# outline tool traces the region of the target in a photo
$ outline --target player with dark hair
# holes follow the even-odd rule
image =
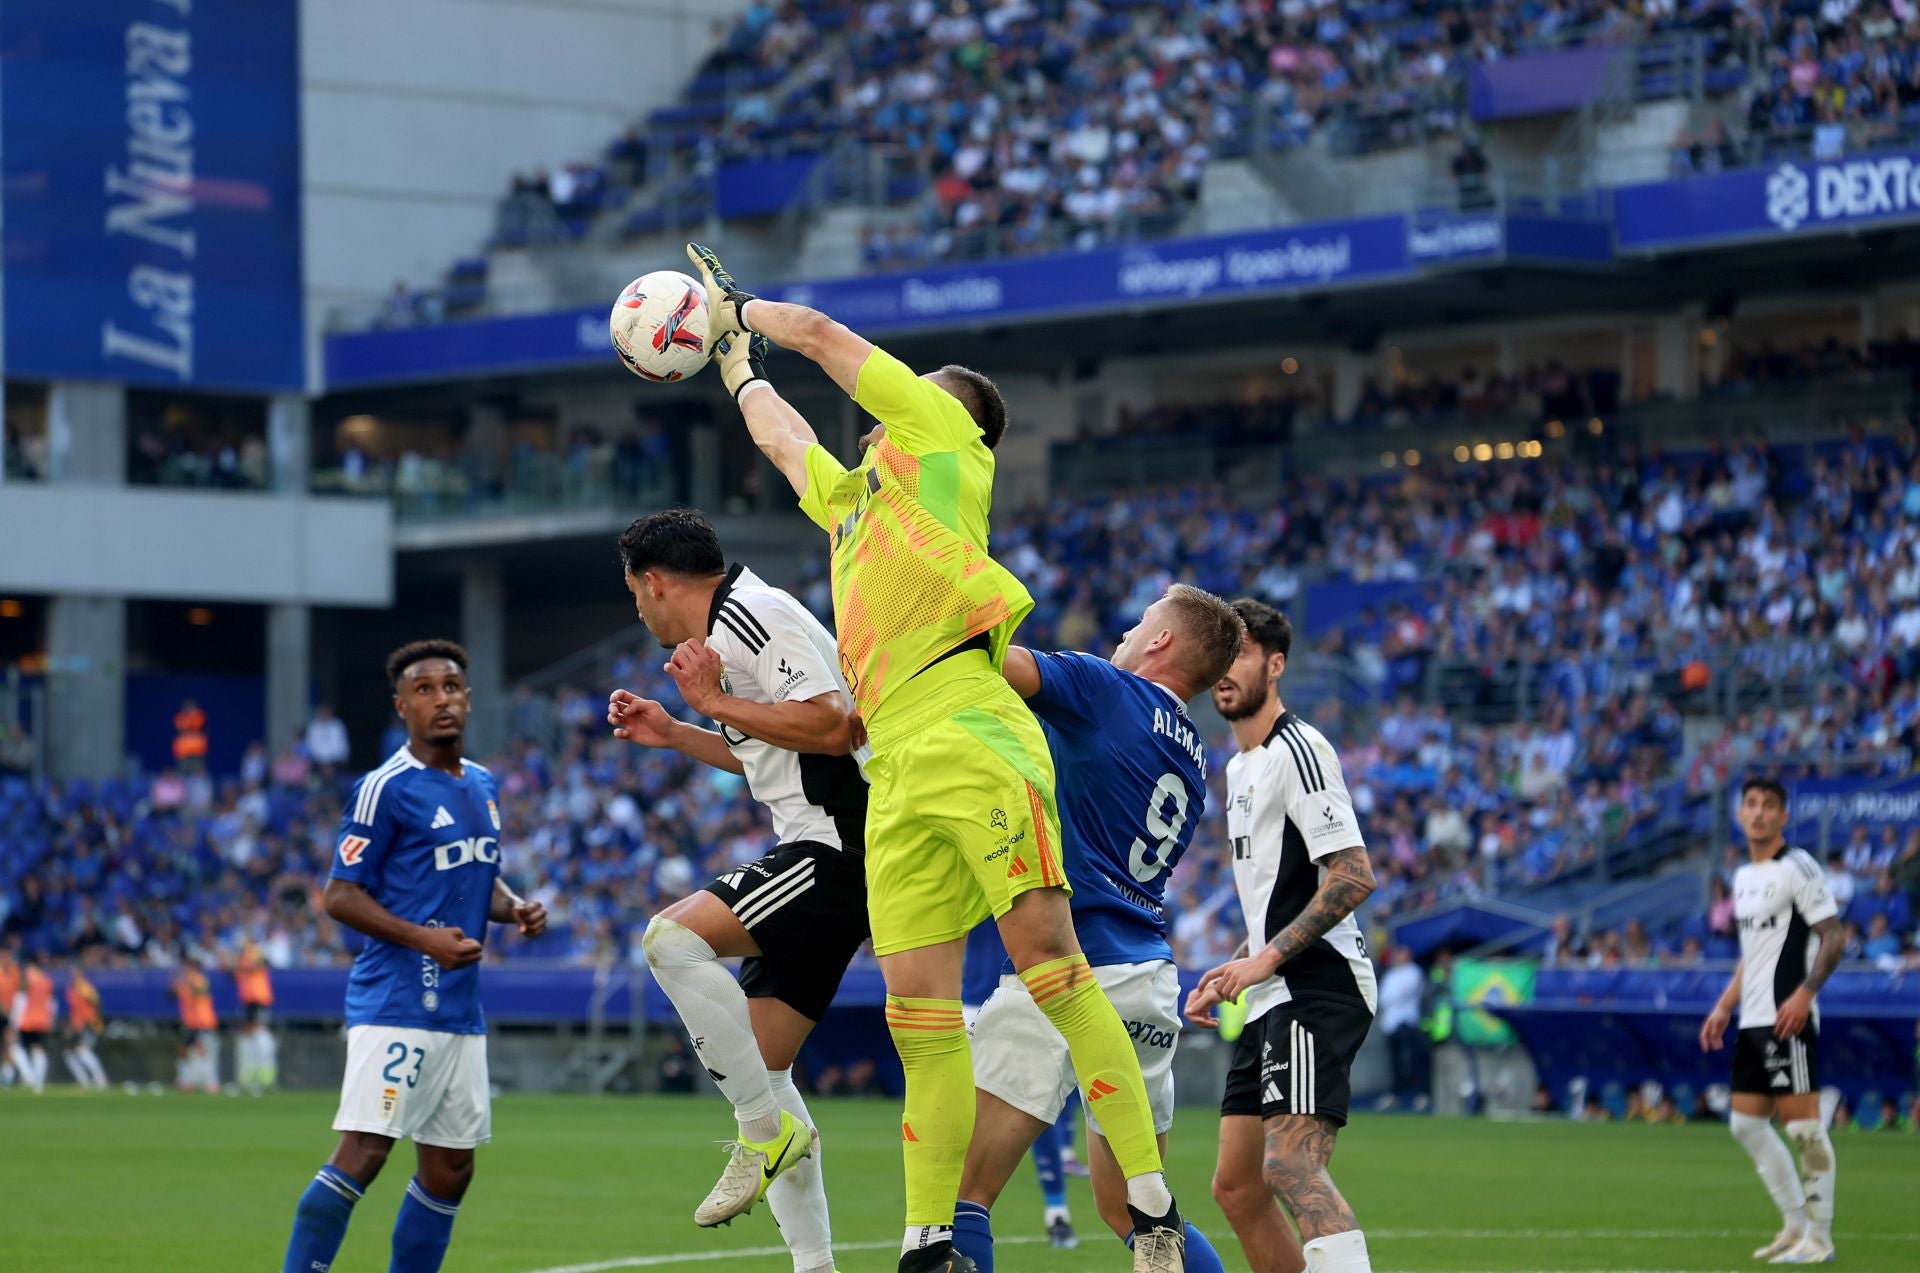
[[[398,1273],[432,1273],[442,1266],[460,1203],[474,1172],[474,1148],[490,1139],[490,1092],[478,969],[488,922],[516,925],[522,937],[537,937],[547,925],[544,905],[518,897],[500,876],[498,787],[487,769],[464,757],[464,735],[471,707],[466,650],[451,641],[429,640],[403,645],[385,661],[396,713],[407,728],[407,743],[356,783],[347,803],[324,899],[326,914],[370,939],[354,961],[347,992],[348,1055],[339,1110],[332,1125],[342,1138],[299,1201],[283,1273],[325,1273],[335,1258],[358,1200],[382,1169],[397,1139],[411,1137],[418,1162],[393,1230],[391,1268]]]
[[[777,846],[654,916],[642,940],[649,967],[686,1025],[701,1063],[734,1107],[740,1129],[723,1175],[694,1215],[700,1226],[723,1225],[767,1198],[798,1273],[831,1273],[833,1262],[827,1202],[811,1117],[791,1073],[801,1046],[831,1004],[849,962],[868,937],[864,856],[868,787],[851,745],[851,697],[837,670],[833,638],[800,602],[740,565],[728,567],[714,529],[698,511],[674,508],[637,519],[619,539],[623,575],[641,620],[672,655],[667,668],[689,706],[716,721],[717,733],[675,720],[659,703],[620,689],[611,694],[608,717],[617,737],[645,746],[668,748],[746,778],[750,792],[772,814]],[[744,957],[739,981],[717,961]]]
[[[1789,801],[1785,787],[1773,777],[1755,776],[1741,784],[1738,814],[1751,859],[1736,870],[1732,887],[1742,955],[1732,977],[1699,1031],[1702,1050],[1719,1050],[1737,1003],[1739,1020],[1732,1062],[1730,1131],[1751,1157],[1784,1222],[1779,1235],[1753,1255],[1778,1264],[1821,1263],[1834,1259],[1832,1227],[1836,1167],[1834,1149],[1821,1115],[1818,1073],[1818,994],[1845,954],[1837,908],[1820,865],[1809,853],[1785,843]],[[1776,1112],[1800,1157],[1799,1171],[1771,1124]]]
[[[1240,652],[1243,628],[1239,616],[1220,598],[1186,584],[1174,584],[1125,635],[1111,658],[1010,649],[1004,670],[1009,683],[1041,718],[1058,773],[1062,834],[1078,851],[1067,859],[1075,927],[1098,983],[1121,1015],[1139,1057],[1162,1156],[1174,1116],[1173,1058],[1181,1023],[1179,982],[1169,938],[1164,896],[1171,871],[1190,843],[1206,804],[1206,750],[1185,704],[1217,682]],[[971,1027],[978,1109],[956,1211],[956,1247],[987,1273],[995,1266],[990,1211],[1024,1153],[1051,1130],[1075,1084],[1066,1042],[1037,1007],[1034,993],[1009,969]],[[1121,1172],[1103,1135],[1098,1101],[1088,1111],[1091,1179],[1101,1216],[1123,1241],[1133,1230]],[[1220,1257],[1191,1223],[1185,1225],[1185,1266],[1196,1273],[1221,1273]],[[1022,832],[1013,832],[1002,848],[1016,866],[1027,851]]]
[[[1073,930],[1050,756],[1035,716],[1001,674],[1013,631],[1034,605],[1023,584],[988,554],[995,446],[1007,429],[1005,405],[986,377],[950,367],[922,376],[838,322],[806,306],[758,300],[738,287],[709,250],[689,244],[689,255],[707,283],[714,354],[755,442],[793,486],[804,512],[831,537],[830,567],[840,661],[872,750],[867,872],[873,943],[888,988],[887,1021],[902,1062],[906,1088],[902,1135],[907,1207],[901,1273],[968,1273],[975,1265],[952,1248],[952,1220],[974,1116],[973,1074],[960,997],[966,935],[982,919],[994,917],[1016,969],[1042,1012],[1065,1038],[1090,1112],[1100,1117],[1127,1184],[1138,1273],[1180,1273],[1185,1229],[1165,1180],[1144,1079],[1127,1029],[1101,991]],[[770,340],[809,358],[879,423],[862,439],[860,460],[850,469],[819,444],[811,425],[766,381],[763,361]],[[1005,850],[1017,834],[1029,848],[1016,864]]]
[[[1237,892],[1250,934],[1240,956],[1204,975],[1189,998],[1185,1016],[1197,1026],[1215,1027],[1215,1008],[1246,994],[1246,1023],[1235,1044],[1223,1102],[1214,1191],[1256,1273],[1291,1273],[1304,1263],[1310,1273],[1367,1273],[1371,1266],[1358,1220],[1326,1170],[1337,1136],[1347,1120],[1351,1065],[1372,1024],[1377,998],[1374,975],[1353,913],[1375,887],[1371,865],[1336,752],[1323,735],[1285,707],[1276,689],[1290,654],[1292,631],[1286,616],[1254,599],[1234,602],[1249,635],[1240,655],[1214,688],[1214,706],[1231,725],[1238,749],[1227,768],[1227,817]],[[1277,1197],[1298,1227],[1298,1242],[1276,1204]]]

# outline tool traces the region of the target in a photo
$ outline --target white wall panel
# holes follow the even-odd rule
[[[33,593],[70,593],[81,580],[87,593],[113,597],[361,606],[390,606],[393,592],[393,533],[391,505],[383,501],[80,485],[33,486],[10,482],[0,494],[0,589]]]

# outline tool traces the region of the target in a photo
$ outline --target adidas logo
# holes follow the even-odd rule
[[[1263,1101],[1268,1104],[1283,1104],[1284,1098],[1276,1083],[1267,1083],[1263,1093]]]
[[[451,814],[442,805],[436,809],[435,815],[430,825],[430,829],[437,830],[452,826],[455,820]]]
[[[1007,878],[1012,879],[1028,874],[1029,868],[1021,857],[1015,856],[1012,860],[1007,872]]]
[[[1089,1102],[1096,1101],[1117,1091],[1118,1088],[1102,1079],[1097,1079],[1087,1088]]]

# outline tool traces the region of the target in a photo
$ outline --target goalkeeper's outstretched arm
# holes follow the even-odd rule
[[[869,341],[820,311],[801,305],[757,299],[744,306],[741,317],[751,331],[764,335],[775,344],[805,356],[819,365],[845,394],[855,395],[860,371],[875,347]]]
[[[792,486],[797,497],[805,497],[808,485],[806,453],[818,440],[813,428],[799,412],[782,398],[769,382],[756,381],[749,392],[743,393],[737,400],[755,445],[770,459]]]

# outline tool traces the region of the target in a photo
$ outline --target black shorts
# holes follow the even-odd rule
[[[1731,1071],[1731,1091],[1775,1097],[1810,1093],[1819,1091],[1817,1031],[1809,1024],[1798,1036],[1783,1042],[1775,1038],[1772,1027],[1745,1028],[1738,1031],[1733,1052]]]
[[[23,1047],[28,1048],[44,1047],[48,1037],[47,1031],[30,1031],[22,1030],[19,1034],[19,1042]]]
[[[1343,1127],[1347,1121],[1352,1063],[1373,1023],[1373,1015],[1362,1002],[1327,997],[1281,1003],[1247,1025],[1235,1045],[1221,1109],[1223,1116],[1255,1116],[1266,1118],[1291,1114],[1320,1115]]]
[[[270,1021],[271,1005],[249,1003],[243,1005],[243,1018],[246,1024],[251,1025]]]
[[[743,961],[740,980],[747,997],[776,998],[815,1022],[823,1017],[834,997],[850,960],[870,935],[863,854],[814,842],[800,841],[779,845],[767,855],[719,877],[706,888],[724,902],[753,937],[763,953]]]

